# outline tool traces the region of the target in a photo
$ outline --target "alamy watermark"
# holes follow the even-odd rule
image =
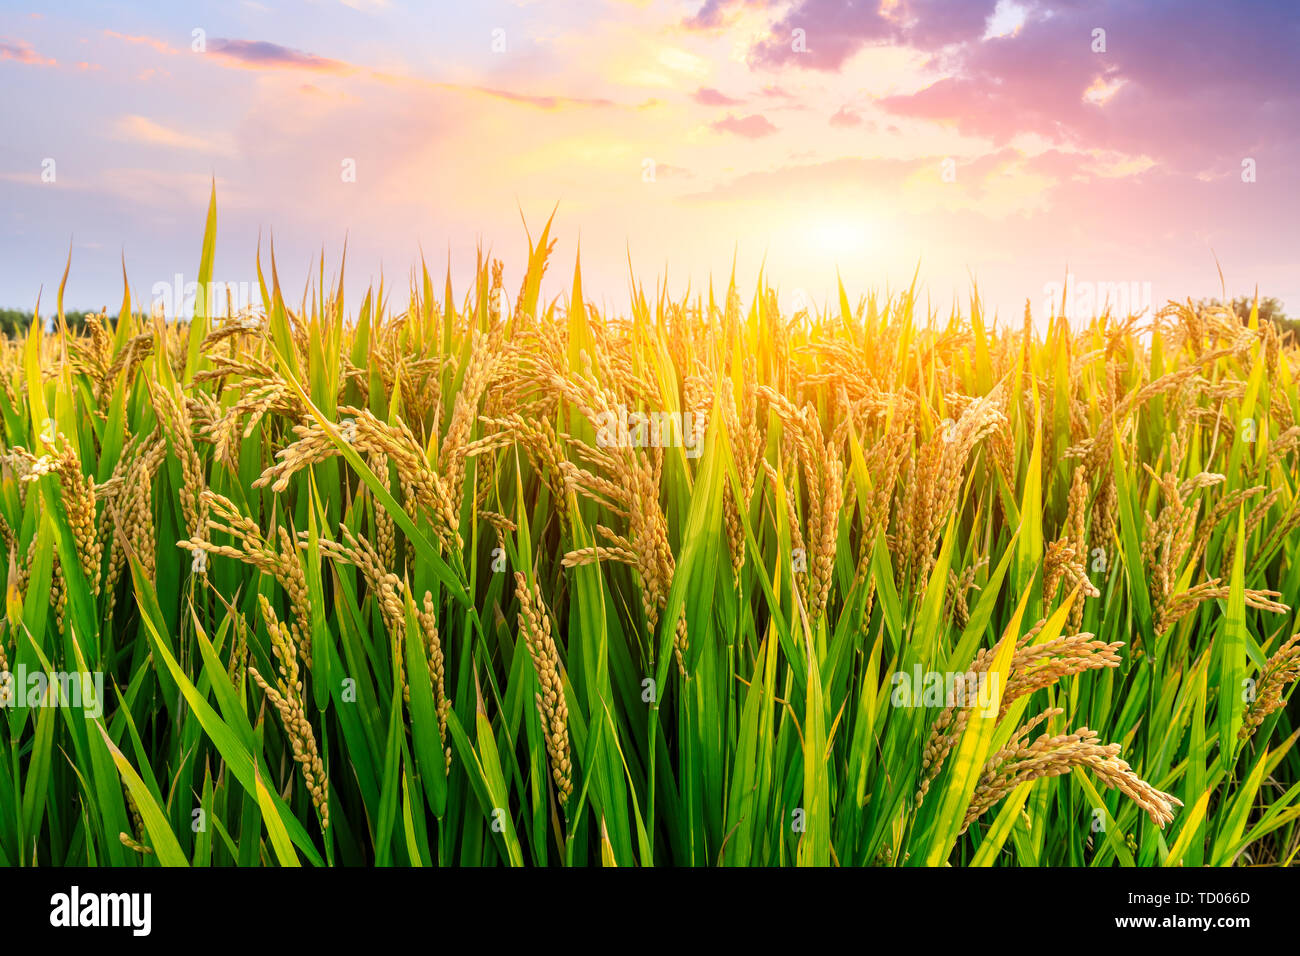
[[[214,279],[203,285],[196,281],[186,281],[183,274],[177,272],[171,281],[155,282],[151,289],[152,306],[155,311],[160,310],[166,319],[193,319],[197,303],[204,302],[206,317],[223,317],[245,313],[255,305],[262,305],[260,283],[253,281],[225,282]]]
[[[996,673],[968,671],[961,672],[924,671],[918,662],[911,672],[895,671],[891,678],[892,685],[891,704],[896,707],[950,707],[978,709],[983,717],[994,716],[1000,704],[1000,676]]]
[[[14,672],[0,671],[0,709],[28,707],[68,706],[85,711],[85,719],[97,719],[103,715],[104,689],[104,676],[102,672],[29,671],[21,662]]]
[[[1067,274],[1065,282],[1047,282],[1043,288],[1043,307],[1046,314],[1059,316],[1068,320],[1089,320],[1108,310],[1116,318],[1126,318],[1130,315],[1140,315],[1152,309],[1152,283],[1148,281],[1078,281],[1073,274]]]
[[[135,937],[149,936],[151,931],[151,894],[147,892],[82,892],[78,885],[72,885],[68,893],[57,893],[51,896],[50,926],[57,928],[128,928]]]
[[[601,412],[596,422],[598,446],[623,448],[638,447],[682,447],[687,458],[697,458],[702,452],[704,418],[689,412],[629,412],[626,406],[620,404],[617,408]]]

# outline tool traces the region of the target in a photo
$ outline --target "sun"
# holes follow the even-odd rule
[[[864,218],[829,217],[812,221],[805,232],[808,245],[817,252],[838,261],[868,253],[874,250],[877,244],[878,235],[872,222]]]

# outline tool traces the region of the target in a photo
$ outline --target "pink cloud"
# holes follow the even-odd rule
[[[157,51],[166,55],[174,55],[181,51],[177,48],[173,47],[163,40],[145,35],[130,35],[111,30],[105,30],[103,35],[131,44],[148,46]]]
[[[830,117],[829,124],[833,127],[848,128],[862,125],[863,120],[859,114],[845,106],[840,108],[837,112]]]
[[[152,145],[178,149],[230,154],[231,150],[230,146],[219,138],[208,135],[189,134],[163,125],[141,115],[129,114],[120,118],[116,125],[116,132],[119,138]]]
[[[561,96],[525,94],[499,89],[483,87],[464,88],[460,87],[452,87],[456,89],[469,89],[476,93],[543,110],[550,111],[576,107],[597,108],[612,107],[616,105],[613,101],[601,98],[578,98]]]
[[[731,106],[740,104],[744,101],[725,95],[716,89],[701,87],[691,96],[697,103],[707,106]]]
[[[57,66],[57,61],[51,58],[44,57],[35,52],[27,42],[20,40],[13,40],[6,38],[0,38],[0,60],[13,60],[22,64],[40,66]]]
[[[755,139],[770,135],[777,131],[777,127],[760,114],[753,114],[743,117],[737,117],[729,114],[725,119],[717,121],[711,124],[712,128],[721,131],[730,132],[745,138]]]

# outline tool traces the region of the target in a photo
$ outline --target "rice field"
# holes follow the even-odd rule
[[[717,284],[681,300],[636,286],[628,313],[608,316],[586,301],[577,263],[566,295],[542,297],[542,274],[559,275],[549,222],[508,289],[503,264],[481,257],[473,287],[455,289],[419,264],[410,283],[344,304],[342,271],[281,283],[273,263],[257,262],[261,303],[218,322],[201,298],[192,322],[165,321],[128,287],[117,315],[89,316],[80,334],[66,328],[60,288],[53,327],[0,343],[0,528],[6,553],[0,669],[0,864],[16,865],[714,866],[1288,866],[1300,850],[1300,757],[1290,696],[1300,671],[1300,443],[1297,341],[1254,317],[1173,301],[1153,315],[993,322],[974,295],[962,314],[926,314],[912,288],[782,315],[772,288]],[[215,199],[204,232],[200,288],[212,278]]]

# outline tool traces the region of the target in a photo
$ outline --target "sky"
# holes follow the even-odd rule
[[[458,298],[468,287],[478,246],[504,262],[507,293],[518,289],[529,245],[554,209],[557,246],[542,292],[567,295],[579,252],[587,298],[626,311],[630,280],[679,295],[725,284],[733,266],[746,296],[763,275],[787,307],[835,301],[837,274],[851,296],[907,288],[917,270],[924,300],[942,316],[978,288],[990,313],[1019,326],[1026,301],[1040,321],[1069,277],[1071,313],[1126,294],[1135,309],[1179,298],[1262,293],[1300,314],[1300,21],[1291,0],[1234,4],[1197,0],[1110,3],[1085,0],[692,0],[688,2],[497,0],[445,3],[361,0],[0,3],[0,307],[50,309],[70,249],[67,306],[118,310],[124,262],[136,299],[160,298],[196,278],[208,194],[215,182],[219,220],[214,278],[235,289],[256,290],[255,254],[274,252],[283,285],[303,289],[325,259],[328,280],[345,248],[349,313],[372,280],[403,287],[423,254],[437,285],[449,267]]]

